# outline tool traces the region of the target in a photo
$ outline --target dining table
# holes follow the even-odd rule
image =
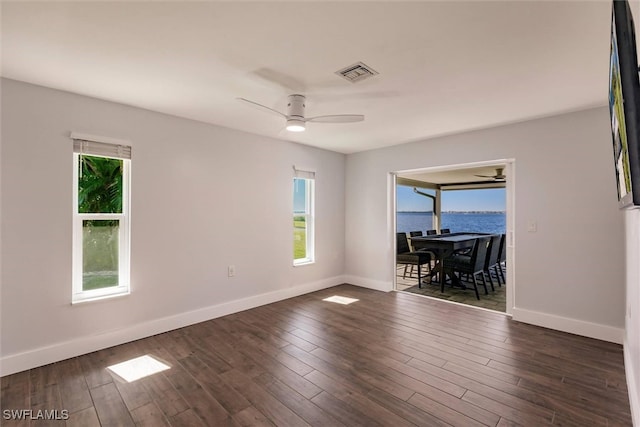
[[[462,288],[466,288],[455,275],[452,271],[446,271],[444,267],[444,260],[456,252],[473,247],[477,238],[488,235],[485,233],[463,232],[458,232],[449,234],[422,236],[411,237],[411,242],[415,250],[426,250],[433,253],[438,261],[431,272],[431,277],[439,273],[440,281],[441,286],[446,280],[446,274],[450,277],[453,286],[458,286]]]

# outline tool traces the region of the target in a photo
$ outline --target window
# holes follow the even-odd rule
[[[293,180],[293,239],[294,244],[293,253],[294,257],[293,264],[298,265],[306,264],[314,262],[314,218],[313,214],[314,208],[314,188],[315,174],[312,172],[307,172],[296,170],[295,176]]]
[[[73,278],[72,303],[129,293],[129,253],[130,249],[129,226],[129,187],[130,147],[126,146],[74,139],[73,232]]]

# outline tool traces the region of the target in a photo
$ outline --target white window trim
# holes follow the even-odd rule
[[[306,258],[293,259],[293,265],[298,266],[307,265],[315,263],[315,217],[314,213],[315,203],[315,178],[301,177],[295,177],[296,179],[305,179],[305,189],[306,199],[305,212],[304,214],[293,212],[293,218],[301,216],[305,216],[306,238]]]
[[[78,189],[80,153],[74,153],[73,192],[73,219],[72,290],[72,304],[87,302],[130,294],[130,167],[130,159],[118,158],[123,161],[123,175],[122,179],[123,189],[123,200],[122,213],[99,214],[93,213],[78,213]],[[119,220],[119,231],[118,278],[119,282],[118,286],[86,291],[82,290],[83,282],[83,259],[83,232],[82,221],[87,220]],[[95,154],[88,154],[95,157]]]

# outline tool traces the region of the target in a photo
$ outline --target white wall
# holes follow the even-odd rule
[[[596,108],[585,111],[354,154],[347,156],[346,195],[346,228],[347,274],[353,282],[381,289],[391,289],[394,274],[392,236],[388,195],[388,173],[394,171],[511,158],[515,158],[515,278],[514,319],[524,319],[528,322],[616,342],[622,342],[624,322],[624,242],[622,213],[618,209],[611,146],[610,128],[607,108]],[[538,221],[538,233],[527,233],[528,220]]]
[[[626,332],[624,345],[627,382],[632,409],[632,414],[636,423],[640,422],[640,325],[640,265],[638,261],[640,257],[640,210],[626,210],[625,214],[627,275],[626,280],[626,301],[627,305],[626,314]]]
[[[234,311],[339,283],[344,269],[344,183],[345,155],[280,141],[113,103],[3,79],[2,85],[1,207],[2,231],[2,375]],[[72,144],[68,134],[73,131],[130,140],[132,145],[132,214],[131,296],[71,306]],[[300,267],[292,267],[292,165],[316,169],[316,264]],[[227,278],[227,265],[235,264],[237,277]]]
[[[626,314],[624,347],[626,375],[634,425],[640,425],[640,264],[638,260],[640,260],[640,210],[627,210],[625,214],[626,254]],[[636,41],[640,50],[639,38],[640,34],[640,1],[630,1],[632,12],[635,22]]]

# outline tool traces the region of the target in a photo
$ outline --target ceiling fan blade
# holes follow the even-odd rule
[[[330,123],[347,123],[363,121],[364,119],[364,115],[343,114],[345,115],[329,115],[312,117],[305,120],[307,122]]]
[[[284,114],[278,111],[271,108],[247,99],[239,97],[240,98],[236,98],[237,100],[248,104],[254,107],[256,107],[266,112],[269,112],[274,113],[282,117],[286,118],[288,117]]]
[[[477,177],[488,178],[495,178],[495,176],[493,175],[473,175]]]

